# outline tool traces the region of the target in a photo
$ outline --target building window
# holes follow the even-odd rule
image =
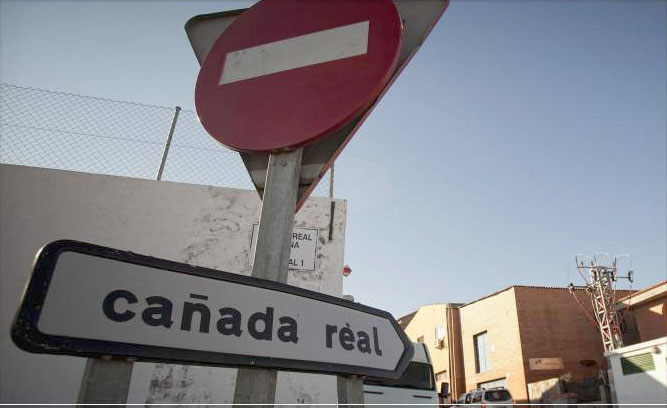
[[[417,342],[420,343],[424,343],[424,336],[420,336],[419,338],[418,336]]]
[[[446,337],[446,333],[445,328],[443,325],[438,325],[435,330],[435,347],[439,349],[442,349],[446,347],[445,341]]]
[[[490,351],[488,345],[488,338],[486,331],[473,336],[476,364],[476,372],[481,373],[485,372],[491,369],[491,360]]]
[[[623,375],[637,374],[638,373],[655,370],[655,366],[651,352],[637,355],[628,357],[621,357],[620,359]]]
[[[441,382],[446,382],[448,381],[447,370],[444,370],[436,374],[436,381]]]

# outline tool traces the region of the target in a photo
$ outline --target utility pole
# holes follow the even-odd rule
[[[617,260],[615,257],[611,266],[600,265],[595,258],[586,266],[583,261],[576,260],[576,266],[580,274],[586,285],[582,286],[568,285],[572,293],[575,288],[581,289],[585,289],[589,295],[593,310],[593,317],[599,329],[603,343],[604,351],[607,352],[622,347],[623,343],[620,321],[616,308],[615,282],[619,279],[627,279],[633,283],[633,271],[629,270],[627,276],[618,276],[617,269]],[[589,279],[586,279],[584,272],[587,272]]]

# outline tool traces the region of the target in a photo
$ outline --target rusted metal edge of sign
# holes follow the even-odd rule
[[[241,366],[274,368],[283,370],[396,378],[400,377],[406,368],[413,354],[412,344],[390,313],[367,306],[317,292],[271,281],[190,265],[72,240],[61,240],[49,244],[42,248],[36,257],[33,273],[24,293],[19,309],[12,325],[11,336],[15,344],[23,350],[34,353],[58,354],[88,357],[115,357],[147,362],[162,362],[214,366]],[[379,318],[388,321],[384,330],[394,330],[398,338],[393,341],[403,349],[394,369],[380,369],[373,367],[357,365],[357,359],[347,359],[350,363],[341,364],[330,361],[318,361],[271,357],[256,355],[238,354],[184,347],[165,347],[152,344],[137,344],[143,342],[142,334],[136,334],[138,341],[131,342],[94,339],[74,335],[48,334],[49,317],[65,309],[53,306],[56,295],[51,294],[50,306],[44,307],[52,284],[59,288],[72,287],[69,280],[64,281],[65,273],[61,267],[62,277],[58,278],[56,273],[59,258],[76,257],[81,254],[95,260],[122,266],[118,268],[111,268],[113,273],[96,271],[97,276],[115,276],[108,281],[116,279],[129,284],[127,276],[136,276],[140,282],[137,287],[150,287],[145,283],[154,278],[145,278],[142,285],[137,269],[149,268],[169,279],[191,280],[198,285],[216,286],[221,283],[228,284],[241,285],[249,291],[268,293],[276,292],[277,297],[288,295],[291,303],[299,305],[303,302],[322,304],[324,308],[343,308],[345,314],[366,316],[371,320]],[[130,313],[130,304],[138,303],[139,294],[133,299],[129,288],[114,291],[123,293],[118,302],[112,303],[109,310],[107,301],[111,293],[104,298],[104,303],[99,301],[99,308],[107,308],[104,312],[110,320],[116,321],[103,323],[122,329],[124,322],[136,314],[133,320],[147,322],[146,309],[143,314],[136,309]],[[78,317],[69,315],[59,318],[67,326],[86,331],[80,322],[74,322]],[[97,279],[92,277],[92,284],[71,282],[82,287],[76,290],[89,292],[97,290]],[[278,346],[291,346],[289,335],[296,335],[296,322],[293,333],[281,332],[282,326],[277,335],[284,344]],[[171,329],[157,328],[162,330],[155,338],[159,338],[171,331],[179,331],[175,324]],[[188,292],[198,290],[179,286],[178,290]],[[127,269],[135,275],[122,275],[121,269]],[[192,299],[205,299],[205,296],[190,294]],[[371,339],[378,336],[374,328],[369,333]],[[334,346],[338,347],[338,335],[333,335]],[[243,332],[247,338],[252,331],[248,322],[248,332]],[[195,327],[189,332],[184,333],[199,335]],[[341,335],[339,345],[349,351],[345,346]],[[113,339],[116,332],[103,335]],[[214,335],[220,336],[222,332],[218,322],[218,332]],[[198,326],[201,333],[203,318],[202,316]],[[339,333],[345,330],[344,325],[339,325]],[[91,274],[94,267],[82,273]],[[327,342],[331,342],[332,336],[327,333],[328,338]],[[146,327],[146,333],[155,329]],[[257,303],[261,304],[264,298],[259,298]],[[372,350],[374,340],[370,340],[370,346]],[[180,330],[184,330],[182,320]],[[215,332],[215,324],[210,332]],[[325,336],[317,336],[320,341]],[[100,300],[96,296],[88,297]],[[322,322],[328,316],[322,316]],[[190,318],[196,322],[191,313]],[[345,345],[351,346],[349,340]],[[147,339],[144,343],[152,342]],[[272,342],[258,342],[267,344]],[[118,269],[118,278],[115,277]],[[104,286],[103,281],[99,286]]]

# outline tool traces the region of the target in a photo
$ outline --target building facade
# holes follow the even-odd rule
[[[667,335],[667,280],[660,283],[640,291],[635,292],[620,299],[617,306],[621,318],[624,344],[626,346],[642,342],[653,340]]]
[[[437,389],[440,393],[444,386],[450,395],[456,395],[465,391],[465,383],[462,362],[458,357],[462,351],[460,328],[460,304],[452,304],[440,303],[422,306],[416,311],[399,319],[398,322],[411,340],[425,344],[430,354],[436,379]]]
[[[624,346],[610,351],[606,355],[610,364],[610,384],[612,388],[613,402],[622,404],[637,403],[653,403],[667,401],[667,360],[665,356],[667,352],[667,280],[655,285],[621,298],[617,305],[617,310],[621,318],[621,326]]]
[[[466,385],[466,390],[471,390],[477,388],[487,388],[491,386],[506,386],[515,398],[524,398],[525,391],[524,368],[522,358],[521,340],[518,321],[514,288],[509,288],[472,302],[461,308],[461,327],[463,350],[462,358],[464,365]]]
[[[41,246],[59,239],[73,239],[209,268],[246,275],[251,273],[251,247],[253,228],[260,218],[261,202],[255,191],[83,173],[0,164],[0,282],[0,331],[5,334],[0,338],[0,395],[3,403],[53,403],[70,404],[77,399],[87,360],[79,357],[29,353],[17,347],[8,335],[36,254]],[[192,366],[161,363],[134,363],[127,403],[136,404],[233,403],[237,369],[224,367]],[[342,275],[346,218],[346,201],[336,199],[334,212],[329,198],[311,197],[295,217],[295,226],[316,230],[321,240],[317,239],[310,255],[315,262],[314,270],[290,270],[288,284],[336,296],[342,296]],[[288,372],[280,372],[277,379],[275,402],[284,404],[296,401],[335,404],[337,400],[336,376]]]
[[[574,382],[593,381],[605,365],[601,338],[595,325],[587,319],[581,308],[586,308],[588,313],[592,313],[588,294],[582,290],[576,290],[572,293],[565,288],[553,288],[522,286],[513,286],[461,307],[461,328],[467,389],[506,386],[518,402],[529,402],[529,384],[556,378],[565,378]]]
[[[665,356],[667,352],[667,337],[663,336],[647,341],[618,348],[606,353],[611,366],[614,403],[625,404],[664,404],[667,399],[667,360]]]
[[[595,323],[591,320],[592,308],[589,293],[579,289],[571,291],[565,288],[522,286],[512,286],[464,305],[441,304],[424,306],[415,312],[400,319],[407,334],[412,340],[426,342],[434,361],[434,370],[441,375],[438,379],[439,383],[448,382],[452,398],[456,399],[461,393],[477,388],[504,386],[509,389],[517,403],[529,402],[531,384],[541,384],[550,381],[557,383],[562,379],[571,383],[585,384],[599,384],[599,373],[606,368],[601,337]],[[445,330],[448,348],[437,348],[438,330],[442,331],[441,326]],[[596,385],[589,387],[598,397],[602,398]]]

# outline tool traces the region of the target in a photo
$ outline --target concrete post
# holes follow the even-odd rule
[[[133,362],[122,359],[93,359],[91,358],[87,360],[78,398],[78,404],[123,404],[127,402],[127,397],[130,385],[133,366]]]
[[[343,405],[347,408],[363,408],[364,399],[363,392],[363,383],[361,377],[353,377],[337,376],[338,405]]]

